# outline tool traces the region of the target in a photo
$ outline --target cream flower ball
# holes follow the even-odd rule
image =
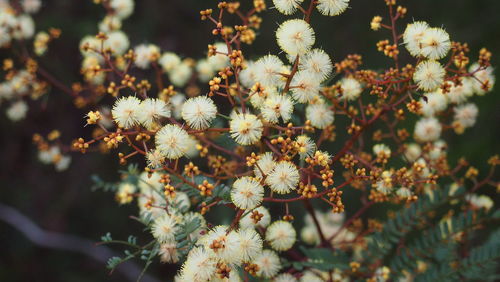
[[[316,150],[316,145],[312,139],[309,136],[305,135],[298,135],[295,141],[295,145],[297,149],[301,159],[305,159],[307,157],[311,157]]]
[[[25,12],[28,13],[32,14],[38,12],[41,7],[41,0],[22,0],[21,4]]]
[[[290,89],[292,93],[293,98],[300,103],[305,103],[309,102],[313,100],[318,96],[320,89],[320,80],[317,75],[311,72],[307,71],[297,71],[293,77],[290,84]]]
[[[139,113],[141,109],[141,100],[134,96],[130,96],[124,97],[118,99],[115,103],[112,109],[111,113],[114,120],[118,125],[120,127],[127,129],[133,127],[139,123]]]
[[[459,123],[462,127],[466,128],[471,127],[476,123],[476,119],[479,111],[476,105],[472,103],[468,103],[468,104],[461,105],[454,108],[454,121]]]
[[[493,69],[491,66],[484,69],[480,67],[478,63],[474,63],[469,67],[469,72],[475,72],[472,81],[472,85],[473,89],[476,94],[481,96],[492,90],[495,83],[495,77],[493,73]],[[487,89],[483,89],[485,84],[487,85]]]
[[[417,83],[419,89],[426,91],[434,91],[443,84],[446,71],[438,61],[427,60],[419,63],[416,68],[415,72],[413,76],[414,81]]]
[[[254,74],[256,82],[260,82],[263,86],[268,87],[273,87],[278,86],[283,84],[281,73],[284,66],[282,61],[278,57],[274,55],[266,55],[258,60],[255,64],[254,68],[256,69]]]
[[[348,7],[349,1],[351,0],[318,0],[317,8],[319,12],[323,15],[328,16],[335,16],[339,15],[345,11]]]
[[[260,205],[263,199],[264,193],[264,187],[256,180],[250,177],[243,177],[236,180],[233,184],[231,192],[231,199],[235,206],[241,209],[252,209]]]
[[[139,122],[148,129],[152,129],[161,118],[167,118],[171,116],[171,112],[170,109],[164,101],[159,99],[148,98],[141,102],[141,104],[137,116]]]
[[[422,47],[423,49],[422,41],[423,37],[429,26],[426,22],[420,21],[408,24],[403,35],[403,40],[405,44],[406,48],[411,55],[415,57],[418,57],[422,55]]]
[[[155,139],[156,148],[168,159],[177,159],[181,157],[189,150],[188,145],[190,136],[185,130],[180,127],[176,125],[169,124],[160,129],[157,133]]]
[[[199,242],[203,244],[205,248],[212,251],[214,256],[219,260],[226,263],[234,263],[239,264],[241,261],[240,242],[240,238],[237,232],[233,230],[234,231],[227,232],[229,227],[224,225],[220,225],[215,227],[211,230],[206,235],[199,239]],[[209,247],[214,243],[220,244],[219,248],[213,249]]]
[[[165,72],[169,72],[171,71],[181,64],[182,61],[178,55],[172,52],[164,52],[158,61],[159,64]]]
[[[355,100],[359,97],[363,90],[361,84],[356,79],[348,77],[349,78],[344,78],[340,81],[340,85],[342,90],[342,94],[341,99],[351,101]]]
[[[291,248],[294,244],[296,240],[296,232],[294,228],[290,222],[280,220],[272,223],[267,229],[265,235],[266,240],[274,250],[279,251],[285,251]]]
[[[298,55],[302,55],[309,51],[315,42],[315,35],[314,31],[309,24],[305,21],[301,19],[292,19],[285,22],[281,24],[276,32],[277,41],[280,48],[288,54],[294,56]]]
[[[261,108],[261,112],[264,119],[265,120],[271,123],[278,123],[280,116],[284,122],[289,121],[293,112],[294,104],[291,98],[287,95],[275,95],[267,98],[264,102]]]
[[[21,100],[18,101],[10,105],[6,112],[7,117],[12,121],[18,121],[24,119],[28,110],[28,104]]]
[[[420,100],[420,104],[422,105],[422,109],[421,109],[424,116],[428,117],[433,116],[438,113],[441,112],[446,109],[448,105],[447,96],[448,95],[443,94],[442,91],[438,90],[436,91],[431,93],[425,94],[427,101],[422,98]]]
[[[467,101],[467,99],[473,95],[474,93],[472,82],[473,78],[467,77],[462,79],[461,84],[459,85],[453,82],[448,82],[451,86],[448,93],[446,95],[450,103],[456,104],[460,104]]]
[[[300,59],[299,64],[299,70],[304,71],[308,71],[314,74],[315,76],[320,77],[320,81],[323,81],[329,77],[333,69],[332,61],[326,52],[321,49],[313,49]]]
[[[251,114],[237,114],[230,122],[230,133],[232,137],[238,144],[243,145],[249,145],[257,143],[260,139],[262,135],[263,129],[263,125],[261,121],[255,115]]]
[[[171,71],[168,73],[169,77],[170,80],[173,85],[177,87],[184,87],[190,78],[191,78],[193,71],[192,67],[185,61],[181,63]]]
[[[194,247],[189,253],[186,260],[182,266],[180,273],[180,281],[210,281],[215,275],[217,267],[217,259],[213,257],[212,253],[211,253],[209,248],[199,247]]]
[[[206,96],[199,96],[192,98],[188,99],[182,106],[182,116],[183,118],[191,128],[198,130],[206,129],[206,128],[210,127],[211,122],[215,119],[217,112],[217,108],[215,104],[212,99]]]
[[[274,251],[270,250],[263,250],[261,254],[252,261],[259,267],[257,272],[257,276],[265,278],[271,278],[275,276],[279,272],[282,267],[279,256]]]
[[[155,219],[153,224],[151,228],[151,231],[154,237],[161,243],[174,242],[176,233],[179,231],[175,217],[172,216],[166,213],[163,214],[163,215]]]
[[[127,36],[124,32],[120,31],[113,31],[107,34],[108,38],[105,42],[104,46],[105,48],[109,48],[115,55],[123,55],[128,49],[130,45],[129,40]]]
[[[288,161],[282,161],[277,163],[273,170],[269,174],[265,180],[265,182],[271,189],[273,191],[279,194],[284,194],[288,193],[293,190],[295,190],[298,184],[300,176],[297,167],[292,163]]]
[[[417,141],[424,142],[428,142],[438,140],[441,134],[442,127],[438,120],[433,117],[428,118],[422,118],[416,123],[414,132],[414,136]]]
[[[421,156],[422,152],[421,146],[415,143],[411,143],[406,146],[406,148],[404,152],[404,156],[407,161],[411,163],[414,162]]]
[[[290,15],[296,12],[297,9],[304,0],[273,0],[274,5],[278,11],[285,15]]]
[[[239,247],[241,254],[241,262],[250,262],[262,252],[263,241],[260,235],[253,229],[244,229],[238,231],[239,241],[240,246]]]
[[[137,67],[141,69],[148,69],[150,66],[151,62],[156,61],[160,56],[160,51],[159,47],[153,44],[142,44],[140,45],[139,45],[134,48],[135,58],[134,62]]]
[[[310,121],[311,125],[319,129],[323,129],[330,125],[334,123],[334,113],[326,103],[318,103],[314,104],[309,104],[306,108],[306,119]]]
[[[451,47],[451,43],[449,35],[446,31],[440,28],[430,28],[425,31],[421,40],[422,47],[421,52],[426,58],[433,60],[437,60],[442,58],[446,56],[449,51]]]
[[[110,0],[109,4],[112,9],[114,10],[115,14],[118,18],[123,19],[128,18],[133,12],[134,8],[134,4],[135,4],[133,0]]]
[[[266,176],[270,174],[275,167],[276,166],[276,162],[274,160],[272,152],[266,152],[266,153],[259,155],[260,159],[259,159],[254,167],[254,174],[256,178],[260,179],[264,178],[262,174],[263,172]]]

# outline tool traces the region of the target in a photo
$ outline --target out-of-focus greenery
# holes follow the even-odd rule
[[[63,134],[62,140],[69,144],[73,138],[90,134],[89,129],[84,127],[83,111],[75,110],[69,97],[54,89],[45,99],[43,106],[33,104],[26,120],[14,124],[2,116],[0,120],[0,201],[15,207],[46,229],[72,234],[95,240],[107,232],[126,238],[131,233],[140,234],[141,226],[130,220],[127,215],[136,213],[135,206],[118,206],[113,200],[113,195],[100,192],[91,192],[90,175],[96,173],[108,180],[116,180],[119,166],[115,155],[85,154],[74,154],[70,169],[62,173],[54,172],[53,167],[41,165],[36,159],[36,150],[31,143],[32,134],[36,132],[46,134],[53,129],[59,129]],[[171,50],[188,57],[199,58],[205,55],[207,44],[212,43],[209,24],[199,20],[198,10],[215,6],[217,1],[195,0],[137,0],[135,14],[125,21],[123,29],[130,35],[132,46],[144,42],[155,42],[164,50]],[[104,266],[78,254],[37,248],[10,226],[0,223],[0,281],[123,281],[119,273],[109,277]],[[472,61],[482,46],[493,52],[492,65],[500,66],[500,0],[420,0],[416,1],[398,1],[409,9],[409,16],[401,21],[426,20],[434,26],[442,26],[450,33],[452,40],[469,43]],[[63,81],[69,83],[79,80],[80,57],[78,44],[83,35],[97,33],[97,23],[104,15],[102,8],[87,0],[47,0],[36,18],[37,29],[62,28],[62,37],[53,44],[41,63]],[[373,32],[368,28],[373,15],[387,16],[383,0],[352,0],[348,11],[337,17],[313,17],[312,23],[318,35],[317,41],[337,62],[350,53],[362,54],[367,67],[383,66],[391,62],[376,50],[375,43],[390,36],[383,31]],[[457,136],[447,132],[444,137],[451,148],[450,155],[452,163],[462,156],[480,169],[481,175],[486,174],[486,160],[492,155],[499,152],[498,139],[500,135],[500,88],[497,84],[492,92],[483,97],[473,97],[480,110],[476,126]],[[285,17],[273,9],[264,14],[264,24],[255,44],[246,48],[248,53],[261,55],[279,51],[273,35],[278,23]],[[173,268],[155,262],[149,271],[157,277],[171,277]],[[341,146],[343,139],[341,134],[333,146]],[[346,209],[349,214],[354,210],[346,200]],[[273,1],[266,0],[269,7]]]

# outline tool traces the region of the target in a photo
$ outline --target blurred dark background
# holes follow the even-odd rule
[[[118,206],[110,193],[91,191],[90,175],[97,173],[107,180],[116,181],[118,165],[115,154],[74,154],[70,169],[61,173],[55,172],[52,166],[43,165],[37,161],[36,150],[31,141],[34,132],[45,134],[57,128],[63,133],[62,141],[69,143],[74,137],[89,136],[90,129],[83,128],[85,111],[75,110],[69,97],[55,89],[49,94],[46,108],[33,104],[26,119],[15,124],[5,118],[5,106],[1,105],[0,132],[0,202],[16,208],[44,229],[74,235],[96,241],[109,230],[115,238],[125,238],[129,234],[141,234],[141,227],[127,217],[136,213],[136,205]],[[217,2],[204,0],[141,0],[136,3],[135,15],[124,21],[123,30],[128,33],[133,46],[145,42],[158,43],[162,49],[173,51],[185,56],[200,58],[205,55],[207,44],[214,42],[208,24],[199,20],[199,10],[214,7]],[[0,221],[0,281],[125,281],[119,272],[109,276],[103,264],[76,253],[37,247],[9,225]],[[493,66],[500,66],[500,16],[500,0],[410,0],[398,2],[409,10],[408,16],[401,21],[406,24],[414,19],[427,21],[434,26],[443,26],[455,41],[468,42],[471,49],[471,60],[475,60],[481,46],[493,52]],[[103,9],[89,0],[49,0],[44,2],[42,10],[34,16],[38,30],[46,30],[50,27],[62,28],[62,38],[52,44],[49,52],[41,61],[42,65],[68,84],[79,80],[80,58],[78,44],[83,35],[97,33],[97,24],[104,15]],[[312,22],[317,34],[317,46],[323,47],[337,62],[350,53],[362,54],[367,67],[380,67],[390,64],[388,58],[377,52],[375,46],[377,41],[391,36],[385,31],[372,32],[369,27],[372,16],[377,15],[388,18],[384,0],[352,0],[348,11],[338,17],[324,17],[315,12]],[[482,97],[476,96],[471,100],[479,105],[480,113],[476,126],[459,136],[447,133],[445,138],[453,149],[451,155],[452,162],[462,156],[479,168],[482,176],[486,173],[488,157],[499,152],[500,120],[500,88],[497,84],[492,92]],[[263,14],[264,22],[261,33],[254,45],[245,48],[247,53],[260,55],[278,51],[274,36],[277,23],[286,17],[273,10]],[[172,268],[154,262],[149,272],[165,281],[172,277]],[[348,214],[353,211],[346,202]],[[269,8],[273,1],[266,0]],[[243,0],[245,6],[250,0]]]

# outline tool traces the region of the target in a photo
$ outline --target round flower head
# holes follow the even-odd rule
[[[266,176],[270,174],[275,167],[276,166],[276,162],[274,161],[273,156],[271,152],[267,152],[265,153],[260,155],[260,159],[257,162],[254,168],[254,174],[256,178],[262,179],[263,177],[262,173],[264,173]]]
[[[215,275],[217,267],[217,261],[212,255],[209,249],[201,247],[194,247],[189,253],[186,260],[182,266],[180,274],[181,278],[180,281],[186,281],[201,282],[210,281]]]
[[[344,78],[340,81],[340,85],[342,90],[342,94],[341,98],[350,101],[356,100],[360,95],[362,93],[362,89],[361,85],[356,79],[352,78]]]
[[[468,98],[474,94],[471,78],[467,77],[462,79],[461,84],[457,84],[452,82],[448,82],[446,83],[450,83],[451,87],[446,95],[450,103],[457,104],[463,103],[463,102],[467,101]]]
[[[299,181],[299,172],[295,165],[288,161],[282,161],[277,163],[275,167],[271,173],[269,173],[265,181],[267,185],[271,188],[271,190],[279,194],[285,194],[291,191],[296,189]]]
[[[28,106],[24,101],[20,100],[10,105],[6,112],[7,117],[12,121],[18,121],[24,119],[28,110]]]
[[[228,53],[228,49],[226,44],[222,42],[218,42],[213,45],[216,47],[217,52],[221,52],[215,55],[208,58],[208,62],[210,63],[213,69],[217,71],[222,69],[229,65],[230,59],[229,61],[229,57],[226,54]]]
[[[169,72],[171,71],[181,64],[181,60],[177,54],[170,52],[166,52],[159,58],[158,62],[159,64],[165,72]]]
[[[257,65],[255,62],[251,61],[246,61],[246,65],[244,69],[239,72],[239,79],[241,84],[245,87],[250,88],[256,83],[257,73]]]
[[[279,256],[274,251],[270,250],[263,250],[261,254],[252,261],[258,266],[257,276],[265,278],[271,278],[277,274],[282,267],[280,261]]]
[[[422,106],[422,111],[423,115],[428,117],[433,116],[437,113],[438,113],[446,109],[448,105],[446,95],[444,94],[439,90],[436,91],[431,93],[429,93],[425,95],[427,99],[428,100],[420,99],[420,102]]]
[[[118,125],[120,127],[127,129],[133,127],[139,123],[139,114],[141,107],[141,101],[137,97],[133,96],[129,96],[127,97],[123,97],[118,99],[115,103],[112,109],[112,115],[114,120]]]
[[[126,182],[122,182],[119,186],[117,191],[116,194],[116,199],[119,203],[120,204],[125,204],[130,203],[133,199],[133,195],[137,189],[136,186],[130,183]]]
[[[169,242],[167,243],[161,244],[160,247],[158,254],[160,257],[160,261],[163,263],[177,263],[179,260],[179,254],[177,250],[177,244],[175,243]]]
[[[293,276],[292,274],[288,273],[282,273],[278,275],[273,279],[273,282],[298,282],[298,279]]]
[[[198,78],[200,81],[205,83],[209,81],[213,78],[216,72],[213,68],[211,64],[206,59],[202,59],[197,62],[196,67],[196,71],[198,75]]]
[[[318,276],[315,272],[308,270],[306,272],[305,270],[302,276],[301,276],[299,281],[302,282],[324,282],[324,280]]]
[[[41,7],[41,0],[22,0],[21,4],[22,4],[23,9],[26,13],[30,13],[32,14],[38,12]]]
[[[308,71],[312,73],[316,76],[320,77],[320,80],[323,81],[328,78],[332,71],[333,67],[332,62],[330,58],[326,52],[321,49],[314,49],[307,53],[306,53],[304,57],[300,58],[299,66],[299,70],[304,71]]]
[[[281,76],[280,74],[283,67],[283,63],[277,56],[273,55],[267,55],[257,60],[255,67],[255,76],[256,82],[260,82],[263,86],[268,87],[272,87],[277,86],[282,84]]]
[[[373,146],[373,151],[376,156],[381,155],[385,155],[383,156],[390,157],[391,155],[391,150],[387,145],[383,144],[377,144]]]
[[[172,112],[172,116],[176,119],[181,119],[182,117],[182,105],[185,103],[186,99],[185,95],[180,93],[178,93],[169,98],[169,103],[171,106]]]
[[[378,181],[377,182],[375,187],[377,190],[378,191],[386,195],[390,193],[391,192],[393,188],[392,179],[392,173],[389,171],[383,171],[381,175],[381,179]]]
[[[188,81],[191,77],[193,72],[192,67],[186,62],[182,62],[182,63],[178,65],[178,66],[168,73],[169,77],[170,80],[173,85],[177,87],[184,87]]]
[[[105,48],[109,48],[115,55],[123,55],[128,49],[130,45],[129,40],[127,36],[124,32],[120,31],[114,31],[107,34],[108,38],[105,42],[104,45]]]
[[[137,114],[138,121],[148,129],[152,129],[161,118],[167,118],[171,116],[171,112],[169,108],[163,100],[157,99],[148,98],[141,102],[139,110]]]
[[[169,124],[160,129],[157,133],[155,139],[156,148],[167,158],[172,159],[177,159],[184,155],[189,149],[188,144],[190,136],[185,130],[178,126]]]
[[[451,45],[449,34],[441,28],[430,28],[425,31],[421,40],[422,48],[421,52],[423,56],[429,59],[434,60],[440,59],[446,56],[450,49]]]
[[[159,58],[160,54],[160,50],[159,47],[153,44],[142,44],[135,47],[134,52],[136,56],[134,62],[136,66],[142,69],[148,69],[151,63],[151,62],[155,61]]]
[[[197,97],[188,99],[183,105],[182,110],[182,116],[189,126],[194,129],[199,130],[208,128],[213,119],[215,119],[217,113],[217,109],[212,99],[205,96],[199,96]]]
[[[293,14],[304,0],[273,0],[274,5],[278,11],[285,15],[289,15]]]
[[[475,72],[474,75],[472,86],[475,93],[481,96],[490,91],[491,91],[495,83],[495,77],[493,74],[493,69],[491,66],[486,68],[487,69],[482,68],[478,71],[480,67],[479,64],[475,63],[469,68],[469,72]]]
[[[151,228],[151,231],[153,235],[160,243],[175,242],[175,235],[179,230],[176,219],[172,216],[166,213],[163,214],[163,215],[155,219]]]
[[[258,227],[263,228],[265,228],[270,224],[271,220],[271,216],[269,212],[265,207],[261,206],[257,208],[248,213],[246,212],[241,219],[239,223],[241,229],[254,228]],[[259,220],[257,221],[255,216],[253,217],[252,218],[253,213],[258,213],[259,217]]]
[[[427,60],[419,63],[416,68],[415,72],[413,76],[414,81],[417,83],[419,89],[426,91],[433,91],[442,85],[444,81],[444,77],[446,73],[444,69],[438,61]]]
[[[263,125],[261,121],[255,115],[249,114],[237,114],[230,122],[230,132],[232,137],[238,144],[245,145],[249,145],[254,144],[259,141],[262,135],[263,129]]]
[[[317,8],[319,12],[323,15],[328,16],[335,16],[339,15],[344,12],[347,8],[350,0],[318,0]]]
[[[411,163],[414,162],[421,156],[422,152],[420,145],[416,144],[417,143],[412,143],[407,146],[404,153],[404,156],[407,161]]]
[[[490,210],[494,205],[494,203],[492,199],[486,195],[482,195],[472,194],[466,196],[466,199],[474,208],[479,209],[484,208],[482,209]]]
[[[472,127],[475,124],[478,113],[478,109],[476,105],[472,103],[468,103],[454,108],[454,121],[464,128]]]
[[[229,226],[220,226],[216,226],[203,237],[200,239],[203,244],[205,248],[211,250],[216,258],[226,263],[241,263],[240,240],[237,232],[233,231],[227,232]]]
[[[441,133],[442,127],[438,120],[436,118],[430,117],[432,118],[423,118],[418,121],[415,126],[415,132],[414,130],[415,139],[421,142],[428,142],[437,140],[440,137]]]
[[[106,33],[120,30],[122,26],[122,20],[119,18],[115,16],[111,15],[106,15],[103,19],[99,24],[99,31]]]
[[[296,240],[296,232],[292,224],[286,221],[279,220],[272,223],[267,229],[265,235],[266,240],[274,250],[281,251],[285,251],[291,248],[294,244]]]
[[[301,229],[300,233],[300,237],[303,242],[310,245],[315,245],[320,243],[320,239],[315,226],[310,225],[306,225]]]
[[[315,104],[311,104],[306,107],[306,119],[310,121],[312,126],[317,127],[315,128],[323,129],[330,125],[334,123],[334,114],[327,104],[323,103],[319,103]]]
[[[250,177],[243,177],[236,180],[233,184],[231,192],[231,199],[235,206],[241,209],[252,209],[259,205],[262,201],[264,193],[264,189],[260,183]]]
[[[112,0],[109,2],[109,6],[114,10],[116,16],[121,19],[125,19],[131,15],[134,9],[134,1],[132,0]]]
[[[417,57],[422,56],[422,39],[429,26],[426,22],[419,21],[409,24],[408,24],[403,35],[403,40],[405,44],[407,49],[412,56]]]
[[[316,145],[312,139],[306,135],[301,135],[297,137],[295,142],[296,142],[297,149],[299,153],[301,159],[305,159],[307,157],[311,157],[316,150]]]
[[[244,230],[239,230],[238,235],[239,237],[241,257],[242,262],[250,262],[262,252],[263,241],[259,234],[253,229],[242,229]]]
[[[302,55],[309,51],[315,41],[315,35],[314,31],[311,27],[306,21],[299,19],[292,19],[285,22],[281,24],[276,32],[277,41],[280,48],[288,54],[294,56],[298,55]]]
[[[28,39],[33,37],[35,32],[35,24],[32,18],[28,15],[22,15],[17,18],[17,27],[12,31],[13,35],[14,38],[19,39]]]
[[[290,99],[288,95],[276,95],[270,97],[266,99],[261,109],[261,112],[264,119],[265,120],[271,123],[277,123],[280,116],[283,120],[284,123],[290,120],[293,109],[294,102]]]
[[[298,71],[294,76],[291,81],[291,85],[290,89],[292,93],[293,98],[297,101],[301,103],[306,103],[311,101],[318,96],[320,89],[320,81],[317,76],[313,73],[308,71]]]

